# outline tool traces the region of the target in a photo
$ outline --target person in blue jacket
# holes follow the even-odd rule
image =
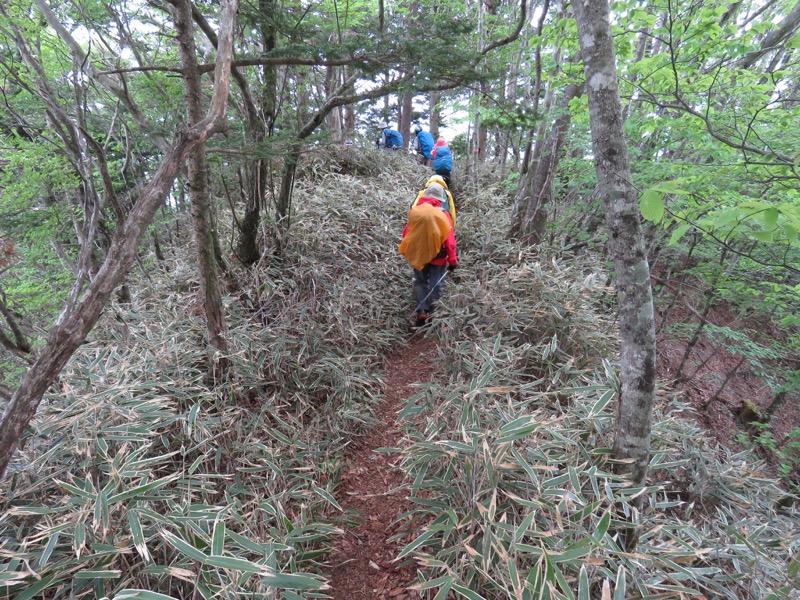
[[[412,128],[412,132],[415,136],[414,149],[417,154],[419,163],[429,167],[431,166],[432,157],[431,153],[434,146],[434,139],[431,133],[424,131],[420,125],[415,123]]]
[[[441,138],[436,142],[432,151],[433,163],[433,168],[434,172],[442,177],[449,188],[450,186],[450,179],[453,167],[453,155],[445,139]]]
[[[380,147],[392,150],[398,150],[403,148],[404,143],[404,139],[400,132],[390,128],[387,122],[382,122],[377,126],[381,130],[381,134],[376,143]]]

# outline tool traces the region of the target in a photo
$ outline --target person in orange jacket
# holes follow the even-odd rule
[[[455,269],[458,263],[456,239],[450,213],[441,209],[446,197],[443,186],[437,183],[431,183],[425,190],[423,195],[409,212],[409,219],[403,231],[399,252],[404,255],[414,269],[414,287],[417,304],[415,311],[415,326],[420,327],[427,324],[438,300],[443,292],[445,275]]]

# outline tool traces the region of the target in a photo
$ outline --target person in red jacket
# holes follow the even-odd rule
[[[433,183],[425,189],[422,197],[409,213],[409,220],[403,231],[403,240],[400,246],[400,252],[405,255],[414,269],[414,286],[417,303],[415,326],[420,327],[428,323],[436,304],[443,292],[445,274],[455,269],[458,263],[456,237],[449,212],[442,210],[442,204],[445,200],[444,187],[437,183]],[[426,254],[420,252],[422,245],[430,245],[432,239],[441,244],[437,254],[433,247],[433,258],[425,258]],[[419,213],[429,212],[431,207],[439,209],[440,213],[435,213],[436,219],[425,219],[413,214],[417,208]],[[424,231],[425,227],[434,227],[433,231]],[[428,257],[431,250],[426,250]],[[433,224],[427,226],[428,221]]]

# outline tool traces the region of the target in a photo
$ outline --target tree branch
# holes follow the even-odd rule
[[[187,157],[192,150],[224,126],[226,107],[230,82],[230,67],[233,50],[233,36],[239,0],[221,0],[220,35],[219,50],[211,106],[206,117],[194,127],[177,133],[161,164],[129,213],[125,228],[117,228],[103,263],[73,311],[57,322],[37,360],[26,372],[19,387],[8,404],[0,422],[0,478],[4,474],[24,430],[35,413],[42,398],[72,355],[83,342],[98,320],[108,299],[125,276],[136,257],[138,243],[157,210],[162,205]]]

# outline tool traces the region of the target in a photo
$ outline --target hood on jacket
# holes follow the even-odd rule
[[[425,185],[427,190],[427,187],[433,184],[438,184],[443,187],[444,191],[445,190],[449,189],[443,177],[437,174],[430,177]]]
[[[423,193],[423,197],[432,198],[439,200],[440,204],[445,201],[445,194],[444,187],[440,183],[436,182],[429,182],[424,192]]]

